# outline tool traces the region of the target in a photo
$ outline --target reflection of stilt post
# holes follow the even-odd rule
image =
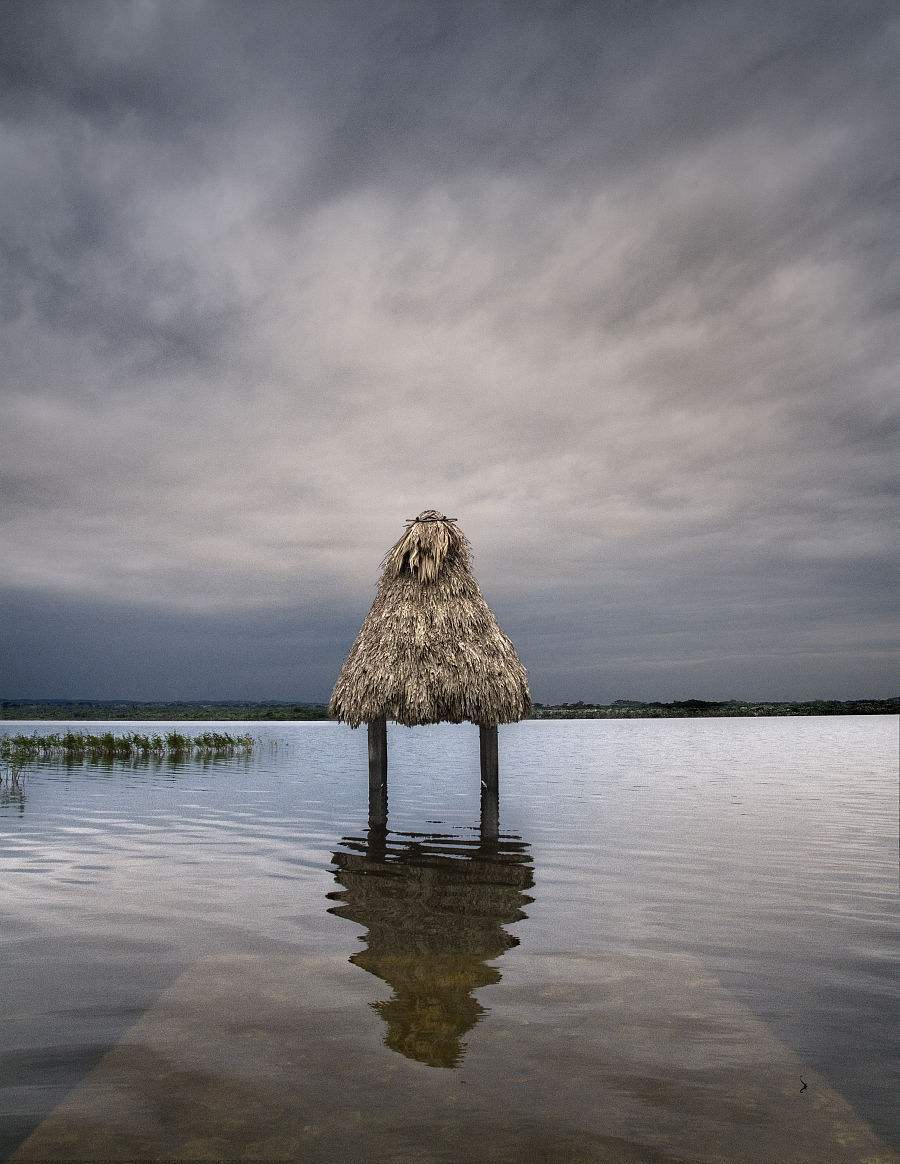
[[[366,839],[366,859],[373,862],[385,862],[387,854],[387,838],[388,832],[386,823],[374,819],[370,812],[368,833]],[[386,796],[385,798],[384,809],[386,818]]]
[[[370,823],[385,825],[387,817],[387,730],[385,717],[368,723],[369,800]]]
[[[498,737],[496,725],[479,725],[480,741],[481,793],[481,830],[483,839],[497,837],[499,830],[499,789],[498,766]]]
[[[369,799],[369,828],[370,834],[379,833],[384,834],[386,830],[388,810],[387,784],[377,788],[370,784]]]

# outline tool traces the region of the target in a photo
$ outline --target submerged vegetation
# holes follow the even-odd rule
[[[254,745],[253,737],[213,731],[190,735],[174,731],[164,734],[114,733],[109,731],[98,734],[68,731],[64,733],[0,735],[0,758],[13,777],[29,763],[57,759],[79,762],[99,762],[223,757],[249,753]]]

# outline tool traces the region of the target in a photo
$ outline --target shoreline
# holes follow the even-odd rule
[[[325,704],[250,703],[185,701],[175,702],[65,700],[1,700],[0,705],[0,722],[137,722],[331,722]],[[874,700],[773,702],[684,700],[667,703],[646,703],[624,700],[609,704],[570,703],[549,705],[536,704],[529,720],[591,719],[754,718],[766,717],[900,714],[900,698]]]

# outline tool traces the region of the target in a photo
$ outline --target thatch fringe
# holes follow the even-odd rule
[[[471,548],[455,521],[429,509],[408,523],[407,530],[385,557],[377,597],[344,664],[329,705],[329,715],[355,726],[384,717],[410,726],[433,723],[470,721],[486,725],[517,721],[532,710],[526,673],[510,640],[499,627],[470,570]]]

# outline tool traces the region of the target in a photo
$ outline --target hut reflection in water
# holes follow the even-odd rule
[[[371,1004],[388,1026],[384,1045],[411,1059],[436,1067],[457,1067],[466,1051],[463,1036],[474,1027],[486,1010],[473,995],[474,990],[500,982],[501,970],[488,964],[519,943],[504,927],[525,918],[523,907],[534,900],[524,892],[533,886],[532,864],[527,844],[520,837],[498,834],[496,807],[482,805],[482,829],[473,837],[457,834],[393,833],[386,828],[386,808],[370,817],[370,827],[365,838],[346,838],[333,858],[339,890],[328,895],[337,904],[329,911],[366,927],[366,948],[351,957],[350,962],[383,980],[394,990],[391,999]]]

